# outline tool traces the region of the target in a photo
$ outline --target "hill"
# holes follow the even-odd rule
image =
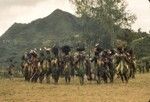
[[[14,23],[0,38],[0,62],[7,61],[6,59],[10,59],[8,58],[13,57],[17,58],[16,60],[20,58],[21,54],[28,49],[35,48],[43,46],[47,46],[56,42],[63,42],[63,41],[71,36],[73,36],[76,34],[80,33],[82,28],[81,29],[80,19],[69,13],[61,10],[57,9],[48,16],[47,17],[38,19],[28,24]],[[64,41],[67,42],[67,41],[68,40]]]

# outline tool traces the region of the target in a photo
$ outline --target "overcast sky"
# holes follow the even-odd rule
[[[0,35],[2,35],[14,22],[21,23],[28,23],[35,19],[44,17],[48,15],[53,11],[58,8],[71,13],[75,14],[74,8],[70,2],[68,1],[70,0],[0,0]],[[135,24],[133,25],[133,29],[136,30],[139,28],[142,28],[142,31],[150,31],[150,2],[147,1],[149,0],[127,0],[128,5],[128,9],[137,16],[137,20]]]

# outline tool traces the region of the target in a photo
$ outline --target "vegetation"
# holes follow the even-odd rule
[[[114,43],[116,38],[116,34],[120,34],[121,32],[121,28],[130,28],[131,24],[135,21],[136,17],[132,14],[127,12],[126,9],[126,4],[124,0],[71,0],[76,7],[77,13],[82,18],[83,22],[83,26],[85,26],[85,32],[87,36],[87,32],[88,33],[92,35],[92,40],[96,38],[96,42],[101,41],[102,45],[106,48],[113,46]],[[94,34],[89,33],[91,29]],[[88,38],[89,40],[89,37]]]
[[[150,57],[150,36],[144,36],[146,37],[142,37],[138,39],[132,41],[131,46],[134,50],[134,51],[136,54],[138,58],[147,57],[147,60],[149,60],[148,57]]]

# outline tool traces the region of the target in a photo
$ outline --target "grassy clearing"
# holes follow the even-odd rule
[[[130,80],[128,84],[122,84],[120,80],[116,80],[114,84],[103,84],[99,85],[95,84],[95,82],[85,84],[87,85],[80,86],[77,80],[79,79],[75,79],[69,86],[64,83],[64,79],[62,79],[58,85],[50,84],[51,85],[47,84],[32,83],[24,82],[23,79],[16,79],[12,80],[6,79],[0,79],[0,102],[148,102],[150,99],[150,73],[148,74],[138,74],[136,79]]]

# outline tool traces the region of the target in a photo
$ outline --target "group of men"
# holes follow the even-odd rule
[[[113,82],[114,80],[114,76],[117,75],[121,78],[124,83],[124,79],[127,83],[129,78],[135,78],[135,70],[136,72],[135,65],[135,59],[133,51],[131,49],[127,49],[127,47],[118,47],[115,49],[102,49],[100,45],[101,44],[96,44],[92,50],[90,48],[90,53],[85,51],[87,51],[84,46],[79,46],[75,48],[77,50],[73,51],[73,48],[67,45],[60,47],[56,46],[56,45],[51,48],[47,48],[45,47],[38,49],[31,50],[27,52],[25,52],[22,58],[22,67],[25,78],[25,80],[36,82],[39,80],[41,84],[44,79],[45,76],[48,84],[50,82],[50,78],[52,75],[52,79],[53,77],[55,83],[59,83],[58,82],[60,76],[65,78],[66,83],[70,83],[72,77],[77,76],[79,77],[80,83],[80,84],[84,84],[84,80],[86,75],[87,80],[93,81],[97,81],[97,83],[101,83],[102,79],[105,83],[109,82]]]

